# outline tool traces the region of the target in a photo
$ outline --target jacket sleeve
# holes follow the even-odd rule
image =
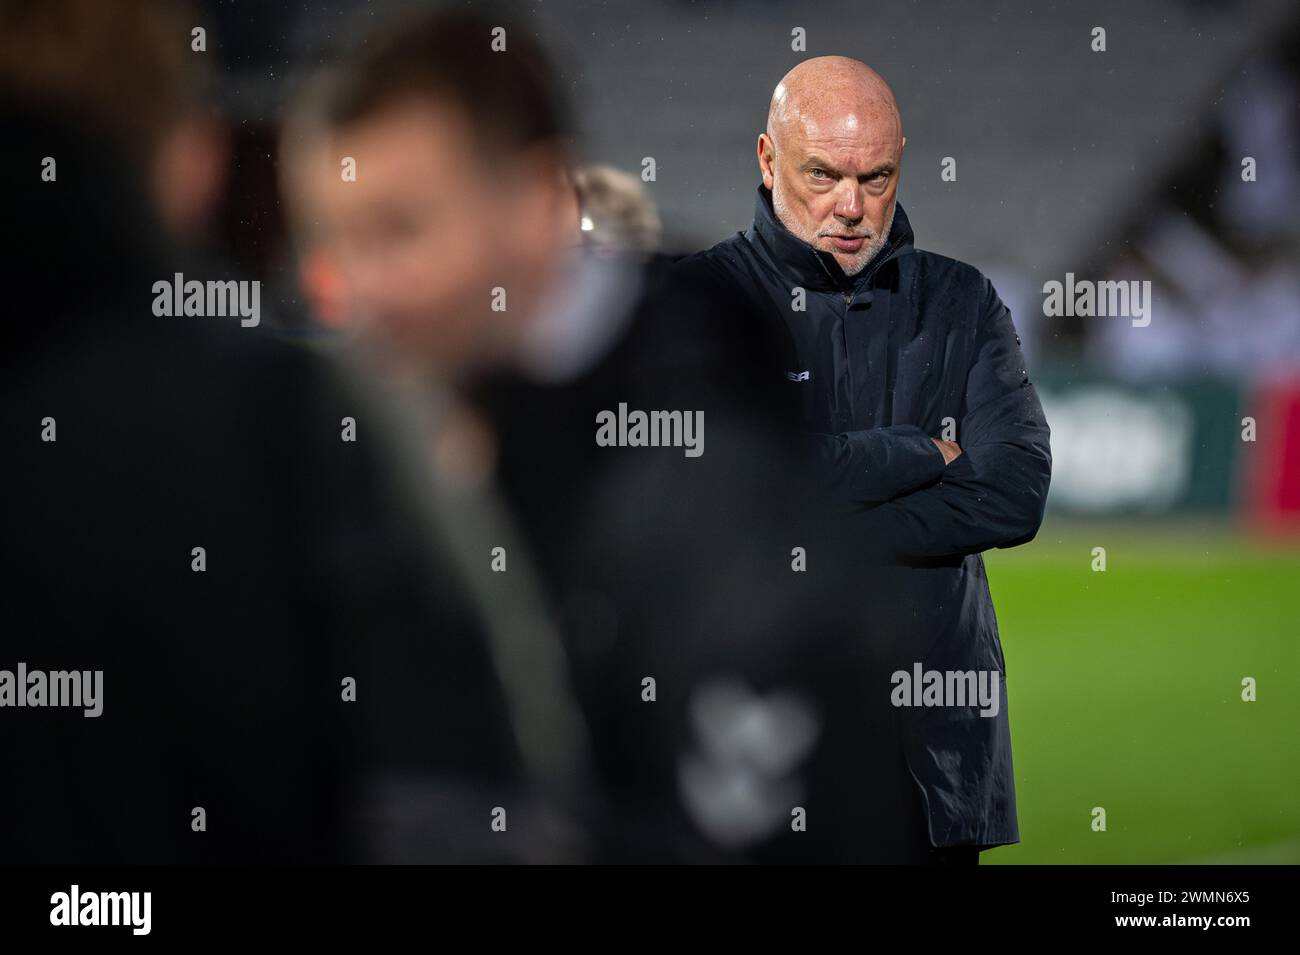
[[[836,433],[799,433],[795,439],[816,480],[818,492],[835,502],[858,505],[880,503],[937,482],[944,472],[944,456],[923,429],[914,425],[900,425]],[[724,269],[718,268],[706,252],[681,259],[672,266],[676,275],[691,286],[701,300],[713,299],[712,310],[730,315],[737,330],[736,341],[752,341],[754,327],[766,329],[766,358],[784,356],[784,367],[795,367],[797,361],[792,340],[779,316],[772,320],[767,308],[751,306],[750,290],[739,283]],[[765,373],[771,363],[765,362],[761,365]],[[725,295],[719,295],[718,288],[728,289]]]
[[[1051,476],[1050,432],[1034,387],[1031,383],[1010,313],[986,278],[981,323],[975,337],[974,356],[966,381],[964,408],[956,436],[963,453],[944,469],[939,482],[852,516],[854,537],[876,556],[907,560],[971,554],[995,547],[1010,547],[1033,539],[1041,523]]]
[[[820,476],[823,490],[834,499],[848,502],[874,504],[888,501],[936,482],[943,476],[945,464],[943,455],[923,429],[912,424],[832,434],[815,433],[801,436],[805,451],[813,458],[816,474]]]

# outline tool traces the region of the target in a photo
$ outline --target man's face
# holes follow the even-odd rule
[[[528,304],[523,288],[554,228],[549,191],[534,172],[504,158],[483,156],[466,118],[456,107],[429,98],[404,102],[339,130],[327,147],[333,154],[332,163],[317,163],[326,172],[309,188],[319,215],[321,236],[340,274],[349,320],[415,359],[456,373],[494,359],[508,333],[509,313]],[[340,172],[343,157],[356,159],[355,181],[343,181]],[[507,290],[506,311],[493,308],[496,287]]]
[[[765,184],[772,190],[775,213],[788,230],[817,249],[831,253],[846,275],[858,274],[885,244],[892,223],[904,141],[892,117],[860,117],[852,112],[843,112],[821,123],[806,115],[789,120],[779,132],[779,148],[765,132],[759,139],[758,153]]]

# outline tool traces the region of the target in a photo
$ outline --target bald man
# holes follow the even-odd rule
[[[766,128],[756,139],[760,183],[752,228],[682,261],[678,268],[744,313],[757,333],[769,334],[781,364],[767,373],[785,378],[822,477],[821,489],[852,561],[863,557],[861,615],[874,626],[878,645],[868,649],[888,662],[872,691],[889,699],[885,712],[895,728],[869,753],[882,787],[899,787],[897,817],[883,821],[880,861],[919,862],[978,861],[978,850],[1018,841],[1004,662],[981,551],[1028,542],[1040,526],[1050,475],[1049,432],[1008,311],[985,276],[967,264],[913,247],[913,230],[897,197],[906,139],[894,95],[879,74],[857,60],[839,56],[809,59],[785,74],[772,95]],[[846,558],[828,544],[825,553],[841,564]]]

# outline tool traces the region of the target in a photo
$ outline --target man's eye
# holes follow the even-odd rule
[[[810,175],[816,179],[825,178],[829,178],[829,177],[825,170],[819,168],[810,169]]]
[[[881,172],[875,174],[869,178],[869,181],[876,183],[885,181],[888,177],[888,173]]]

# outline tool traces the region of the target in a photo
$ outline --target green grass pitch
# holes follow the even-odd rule
[[[1021,548],[985,554],[1005,655],[1022,843],[983,853],[983,863],[1300,863],[1300,548],[1253,543],[1223,524],[1095,524],[1049,519],[1035,541]],[[1242,681],[1247,676],[1257,680],[1257,702],[1242,702]],[[1106,571],[1092,571],[1094,546],[1106,548]],[[1093,807],[1106,811],[1106,832],[1092,831]]]

